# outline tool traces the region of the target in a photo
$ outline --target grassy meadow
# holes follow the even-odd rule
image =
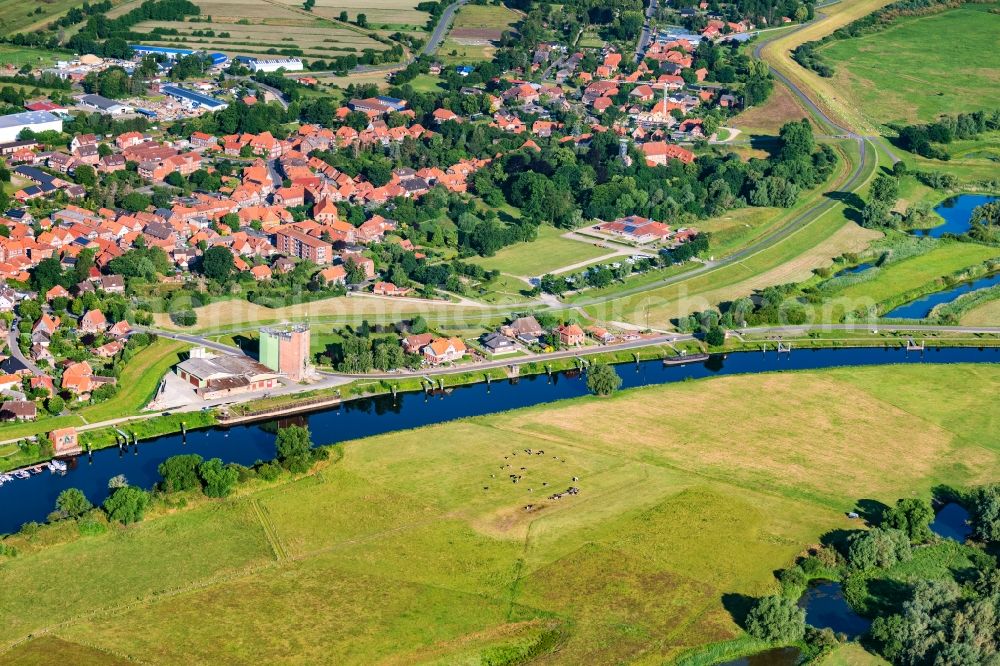
[[[538,229],[537,239],[529,243],[518,243],[504,248],[491,257],[470,259],[470,261],[489,270],[499,270],[509,274],[525,277],[536,277],[565,266],[594,259],[611,254],[612,250],[584,242],[561,237],[566,231],[542,224]]]
[[[504,655],[532,656],[534,663],[663,663],[711,643],[742,637],[727,608],[729,595],[761,595],[777,589],[772,575],[827,531],[856,526],[844,516],[863,497],[888,502],[902,496],[926,495],[936,483],[971,484],[997,478],[1000,448],[992,435],[1000,426],[1000,414],[989,407],[1000,386],[1000,367],[989,365],[871,367],[719,378],[623,392],[609,399],[584,398],[345,443],[342,457],[306,477],[244,487],[239,496],[218,502],[192,497],[188,508],[164,509],[141,524],[80,538],[71,523],[11,541],[21,552],[0,565],[2,664],[67,662],[244,663],[289,661],[353,663],[485,663]],[[862,651],[846,647],[830,656],[830,664],[867,664]],[[572,484],[581,492],[557,501],[545,497]],[[883,473],[885,460],[907,459],[891,476]],[[506,474],[523,467],[521,483],[511,484]]]
[[[849,102],[876,123],[930,121],[941,114],[1000,108],[1000,59],[996,47],[996,35],[1000,30],[1000,14],[992,13],[997,4],[966,4],[958,8],[929,16],[903,18],[887,30],[862,37],[835,41],[821,49],[821,54],[836,70],[832,84],[848,97]]]

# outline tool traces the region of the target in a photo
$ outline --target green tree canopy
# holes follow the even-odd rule
[[[596,395],[605,396],[612,394],[620,387],[622,380],[615,369],[611,366],[603,363],[599,363],[590,366],[587,371],[587,385],[589,390]]]
[[[237,483],[239,474],[237,470],[230,465],[224,465],[220,458],[213,458],[201,464],[198,468],[198,473],[204,483],[204,494],[210,497],[222,498],[231,494]]]
[[[753,636],[759,639],[771,642],[793,642],[803,638],[805,630],[805,610],[801,608],[792,600],[780,595],[772,595],[760,600],[747,616],[746,629]]]
[[[885,512],[882,522],[882,527],[899,530],[905,533],[912,542],[922,542],[928,540],[933,536],[929,526],[934,518],[934,513],[930,503],[925,500],[917,498],[906,498],[898,500],[896,505]]]
[[[162,478],[161,486],[167,492],[174,492],[201,487],[201,482],[198,475],[198,467],[203,461],[202,455],[194,454],[183,454],[170,457],[163,461],[158,467],[158,471]]]
[[[312,462],[312,445],[311,434],[307,428],[299,426],[291,426],[279,429],[276,441],[276,449],[277,457],[282,466],[295,473],[302,473],[308,471]]]
[[[105,501],[103,506],[110,519],[126,524],[141,521],[150,501],[150,494],[140,488],[130,486],[117,488]]]
[[[93,506],[82,491],[76,488],[68,488],[59,494],[56,501],[56,507],[59,512],[65,516],[75,518],[89,511]]]
[[[214,246],[205,251],[202,262],[202,269],[207,278],[222,282],[228,280],[235,270],[234,259],[231,251],[227,248],[223,246]]]
[[[847,559],[851,568],[861,570],[890,567],[899,562],[907,561],[912,558],[912,553],[909,539],[903,531],[896,529],[874,528],[870,530],[854,533],[849,537]]]

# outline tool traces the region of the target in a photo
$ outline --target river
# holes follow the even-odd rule
[[[16,479],[0,486],[0,502],[5,509],[0,516],[0,533],[16,532],[25,521],[43,521],[53,509],[58,493],[71,486],[83,490],[95,505],[104,501],[109,478],[123,473],[132,485],[150,488],[160,479],[156,467],[166,458],[187,452],[247,465],[274,457],[275,430],[280,424],[297,423],[309,426],[317,444],[329,444],[472,416],[494,413],[588,394],[583,376],[571,371],[552,375],[525,376],[513,381],[497,381],[457,387],[445,394],[404,393],[394,398],[388,395],[354,400],[332,408],[278,420],[230,427],[216,427],[150,439],[124,451],[112,447],[66,459],[69,469],[63,476],[47,472],[25,479]],[[1000,348],[947,348],[908,353],[901,348],[865,348],[859,349],[798,349],[789,354],[745,352],[713,356],[706,361],[680,366],[665,366],[659,361],[617,365],[625,389],[721,375],[784,370],[804,370],[849,365],[873,365],[891,363],[913,363],[1000,362]]]

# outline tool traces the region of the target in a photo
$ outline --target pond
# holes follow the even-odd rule
[[[806,610],[806,623],[818,629],[828,628],[837,633],[843,633],[853,640],[866,632],[871,624],[869,620],[857,614],[849,605],[843,595],[840,583],[830,581],[821,580],[812,582],[798,602],[800,607]]]
[[[882,316],[886,318],[910,318],[917,319],[927,317],[935,306],[953,301],[963,294],[1000,284],[1000,273],[982,278],[969,282],[962,282],[949,289],[932,293],[893,309]]]
[[[873,267],[876,264],[869,262],[865,262],[860,264],[842,269],[831,276],[834,278],[846,275],[859,273]]]
[[[309,426],[317,444],[330,444],[474,416],[494,413],[588,394],[585,377],[576,371],[535,376],[456,387],[443,394],[406,393],[353,400],[334,407],[292,417],[231,427],[217,427],[153,438],[123,451],[112,447],[66,459],[69,469],[63,476],[46,472],[24,479],[13,479],[0,486],[0,534],[14,532],[27,521],[44,521],[54,507],[58,493],[69,487],[80,488],[94,504],[101,504],[108,494],[107,485],[109,478],[123,473],[131,485],[150,488],[160,479],[157,468],[162,461],[176,454],[189,453],[245,465],[274,458],[276,428],[293,423]],[[712,356],[704,361],[669,367],[657,360],[616,366],[624,389],[728,374],[815,369],[848,365],[874,365],[894,363],[915,363],[1000,362],[1000,348],[944,348],[915,353],[896,348],[799,349],[789,354],[747,352]]]
[[[770,649],[756,654],[734,660],[723,662],[717,666],[795,666],[799,661],[801,654],[801,650],[796,647],[783,647]]]
[[[973,209],[984,204],[998,199],[996,195],[963,194],[947,199],[933,210],[944,219],[944,223],[928,229],[918,229],[910,232],[915,235],[939,238],[946,234],[960,235],[968,231],[971,225],[970,220]]]
[[[972,533],[972,528],[969,522],[970,515],[968,511],[958,503],[950,502],[942,507],[937,513],[930,527],[934,533],[944,538],[952,539],[963,544]]]

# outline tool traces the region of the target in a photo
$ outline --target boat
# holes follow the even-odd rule
[[[667,357],[663,358],[663,364],[669,366],[680,365],[697,362],[702,362],[708,360],[711,356],[707,353],[696,353],[694,354],[682,354],[677,356]]]
[[[52,460],[49,464],[49,469],[54,472],[64,472],[68,469],[66,463],[58,460]]]
[[[6,474],[0,474],[0,482],[7,482],[11,481],[15,478],[9,474],[4,473]]]
[[[13,476],[22,479],[29,478],[30,474],[27,470],[23,469],[19,469],[13,472]]]

